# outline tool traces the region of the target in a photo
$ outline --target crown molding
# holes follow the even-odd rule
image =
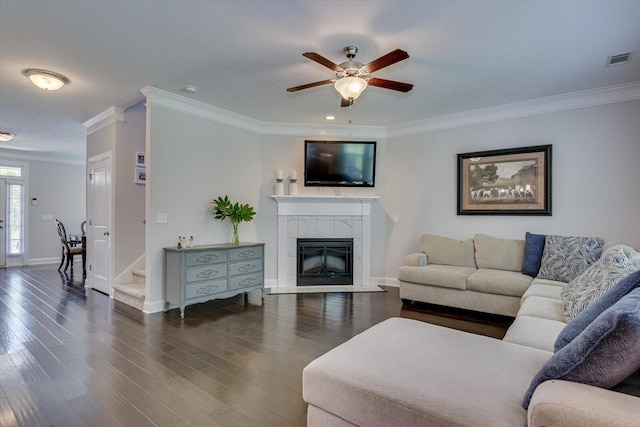
[[[498,121],[525,117],[608,104],[636,100],[640,99],[640,81],[632,83],[612,86],[531,100],[480,109],[391,126],[386,129],[388,138],[427,133],[442,130]]]
[[[327,136],[365,138],[386,138],[386,128],[382,126],[355,126],[306,124],[271,122],[262,121],[226,110],[209,104],[149,86],[140,91],[147,99],[146,105],[159,106],[168,109],[221,123],[248,131],[264,135],[295,136],[307,137],[316,136]]]
[[[125,109],[120,107],[112,106],[103,112],[84,122],[83,125],[87,130],[87,135],[91,134],[113,123],[118,122],[125,122],[124,113]]]
[[[147,105],[155,105],[218,122],[263,135],[297,136],[304,137],[323,136],[384,139],[425,133],[479,124],[525,117],[640,99],[640,82],[618,85],[519,102],[442,116],[390,126],[360,126],[304,124],[261,121],[149,86],[140,90],[147,99]]]
[[[72,155],[68,153],[64,154],[51,152],[47,153],[40,151],[30,151],[0,148],[0,158],[5,159],[9,159],[29,161],[36,161],[75,165],[86,165],[86,158],[78,156],[76,154]]]

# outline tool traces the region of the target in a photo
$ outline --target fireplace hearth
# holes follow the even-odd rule
[[[353,285],[353,238],[298,238],[297,243],[297,286],[322,285]]]

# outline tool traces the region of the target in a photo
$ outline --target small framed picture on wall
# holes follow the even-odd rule
[[[139,167],[144,167],[146,166],[145,161],[145,153],[143,152],[136,152],[136,166]]]
[[[146,184],[146,169],[144,168],[135,168],[135,183],[140,184]]]

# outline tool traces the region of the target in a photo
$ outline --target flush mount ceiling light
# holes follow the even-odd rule
[[[60,89],[61,87],[70,82],[68,78],[60,74],[50,71],[38,69],[26,69],[22,73],[29,78],[33,84],[42,89],[52,91]]]
[[[0,141],[3,142],[7,142],[12,140],[15,136],[13,133],[2,131],[0,131]]]

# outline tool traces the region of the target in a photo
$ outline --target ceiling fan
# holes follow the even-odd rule
[[[410,57],[407,52],[399,49],[393,51],[366,64],[354,60],[358,49],[354,46],[347,46],[343,50],[349,60],[340,64],[335,63],[314,52],[307,52],[302,55],[336,72],[336,79],[329,79],[289,88],[288,93],[322,85],[333,83],[335,88],[342,96],[341,107],[347,107],[353,104],[354,100],[359,97],[368,85],[404,92],[408,92],[413,88],[412,84],[372,77],[371,73]]]

